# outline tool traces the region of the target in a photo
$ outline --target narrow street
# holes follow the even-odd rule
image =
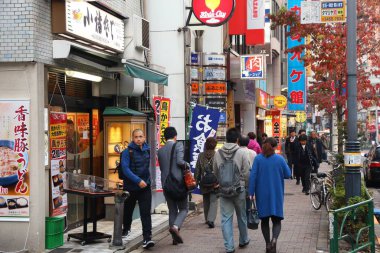
[[[321,210],[315,211],[311,206],[309,197],[301,193],[301,186],[297,186],[294,180],[286,180],[285,199],[285,205],[284,210],[285,214],[285,218],[282,223],[282,230],[279,239],[277,248],[279,253],[303,253],[328,252],[328,233],[327,214],[323,205]],[[172,245],[172,240],[170,234],[166,231],[153,238],[156,242],[156,246],[150,251],[160,253],[172,252],[172,251],[184,253],[203,252],[201,253],[214,252],[225,252],[223,244],[223,239],[220,224],[220,215],[218,214],[215,228],[210,230],[204,222],[203,210],[200,210],[195,216],[189,217],[181,230],[181,234],[184,240],[184,244],[176,246]],[[257,230],[249,230],[249,233],[251,241],[247,248],[241,249],[238,248],[238,233],[236,217],[234,219],[234,232],[235,250],[238,252],[265,252],[265,243],[260,228]],[[323,163],[321,170],[328,169],[327,164]],[[134,251],[134,253],[143,252],[142,247]]]

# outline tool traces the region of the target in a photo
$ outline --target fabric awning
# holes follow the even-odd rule
[[[112,107],[106,107],[103,113],[103,116],[146,116],[144,113],[130,109],[130,108]]]
[[[148,81],[163,85],[168,85],[168,75],[166,74],[138,64],[134,63],[130,61],[126,61],[124,65],[126,73],[126,74],[135,78],[139,78]]]

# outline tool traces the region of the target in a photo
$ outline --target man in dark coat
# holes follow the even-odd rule
[[[317,162],[314,166],[314,173],[317,173],[318,171],[319,165],[322,161],[323,155],[323,147],[322,142],[318,137],[317,133],[314,131],[311,132],[311,133],[308,141],[314,152]]]
[[[314,152],[312,148],[308,142],[307,141],[307,137],[304,133],[298,137],[298,141],[295,148],[295,152],[294,161],[301,176],[302,185],[303,187],[302,192],[306,194],[307,195],[309,195],[310,185],[310,174],[314,165],[316,164],[316,160]]]
[[[131,229],[132,217],[136,202],[138,202],[143,230],[143,248],[151,248],[156,244],[152,240],[152,232],[151,209],[152,194],[150,186],[151,182],[149,166],[150,166],[150,149],[148,145],[145,141],[145,137],[144,132],[140,129],[135,129],[132,133],[133,141],[128,145],[128,149],[122,152],[121,163],[124,178],[123,183],[123,189],[130,193],[130,197],[125,202],[124,209],[123,232],[123,236],[127,236]]]
[[[298,174],[294,165],[294,159],[296,144],[298,141],[295,130],[291,130],[290,132],[290,136],[286,138],[285,145],[285,151],[287,159],[288,165],[291,171],[291,179],[296,178],[297,180],[297,184],[299,184],[300,178],[300,177]]]

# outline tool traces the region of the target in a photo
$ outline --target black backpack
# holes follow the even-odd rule
[[[212,165],[213,167],[213,158],[211,158],[207,163],[204,168],[204,173],[201,178],[200,184],[202,187],[209,188],[214,187],[218,182],[218,181],[214,173],[213,172]]]
[[[127,149],[125,150],[123,150],[120,154],[120,158],[119,163],[116,167],[116,171],[117,169],[119,179],[124,180],[126,177],[123,172],[122,165],[121,160],[122,162],[122,156],[123,152],[125,152],[127,150],[129,151],[130,161],[130,167],[132,171],[132,163],[135,164],[134,160],[133,151],[132,149]]]

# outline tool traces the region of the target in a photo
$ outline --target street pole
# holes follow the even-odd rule
[[[361,165],[360,146],[360,142],[358,141],[357,130],[357,0],[349,0],[347,3],[347,70],[348,98],[347,102],[348,116],[348,120],[347,124],[348,128],[348,139],[345,145],[345,170],[346,168],[345,177],[345,194],[346,200],[354,196],[361,196],[361,176],[360,169]]]

